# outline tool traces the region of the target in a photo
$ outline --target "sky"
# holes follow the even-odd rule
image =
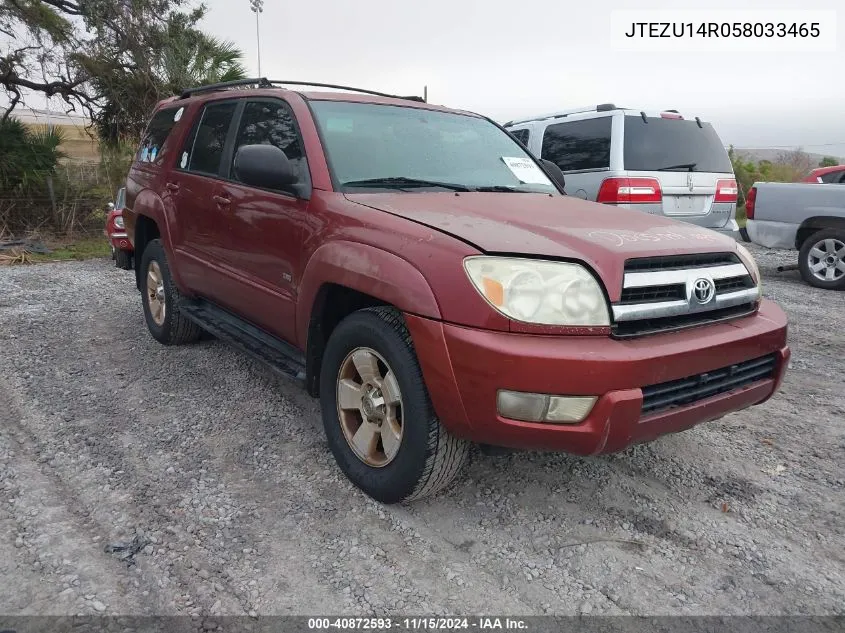
[[[725,143],[743,147],[803,146],[806,151],[845,157],[845,85],[841,66],[845,55],[845,7],[838,0],[780,1],[739,0],[626,2],[622,0],[575,2],[571,0],[424,0],[327,0],[307,2],[265,0],[261,23],[261,75],[272,79],[314,81],[355,86],[397,94],[421,94],[426,85],[430,102],[485,114],[499,121],[599,103],[610,103],[645,110],[674,109],[712,122]],[[778,51],[756,52],[621,52],[611,47],[611,11],[643,7],[649,10],[704,9],[716,21],[721,10],[747,9],[764,21],[768,9],[836,10],[837,48],[836,52]],[[248,70],[257,75],[256,21],[248,0],[205,0],[210,10],[202,25],[208,32],[238,45],[244,53]]]

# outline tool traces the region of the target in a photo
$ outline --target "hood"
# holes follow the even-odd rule
[[[456,237],[487,253],[539,256],[584,261],[600,274],[612,296],[621,286],[624,262],[630,258],[691,253],[736,252],[736,243],[732,238],[704,228],[633,210],[586,201],[566,196],[514,193],[374,193],[345,195],[350,201],[408,219]]]

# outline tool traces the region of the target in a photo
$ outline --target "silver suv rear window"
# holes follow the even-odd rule
[[[630,171],[684,171],[732,173],[733,169],[726,150],[712,125],[708,123],[699,124],[694,120],[669,119],[658,117],[647,117],[647,122],[639,115],[626,115],[624,126],[624,169]]]

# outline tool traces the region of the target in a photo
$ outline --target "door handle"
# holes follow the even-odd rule
[[[212,199],[219,205],[223,206],[227,206],[231,203],[230,199],[219,195],[215,195]]]
[[[180,191],[180,187],[177,183],[169,182],[167,184],[166,182],[166,187],[169,191],[174,192],[174,193]]]

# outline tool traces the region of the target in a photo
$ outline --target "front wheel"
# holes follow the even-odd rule
[[[470,444],[451,435],[438,420],[431,403],[409,334],[400,313],[393,308],[379,307],[353,313],[339,324],[329,339],[322,362],[320,392],[323,422],[329,446],[341,469],[354,484],[376,500],[385,503],[395,503],[431,495],[447,487],[461,471],[468,458]]]
[[[799,268],[803,279],[809,284],[816,287],[833,290],[845,290],[845,229],[826,229],[816,232],[806,239],[799,252]]]

